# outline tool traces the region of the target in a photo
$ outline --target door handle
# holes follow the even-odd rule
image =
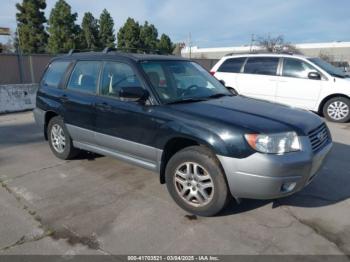
[[[61,96],[60,99],[63,103],[64,102],[68,101],[68,96],[64,94],[64,95]]]
[[[105,102],[101,103],[96,104],[96,108],[100,109],[102,111],[110,111],[112,108],[112,106]]]

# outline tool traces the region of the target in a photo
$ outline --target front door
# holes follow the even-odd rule
[[[159,154],[159,150],[154,147],[155,139],[155,130],[156,122],[152,115],[152,107],[135,101],[126,101],[119,97],[119,92],[122,87],[142,87],[144,86],[139,79],[133,67],[127,63],[121,62],[107,61],[104,65],[101,77],[100,94],[96,99],[95,107],[96,111],[95,136],[96,144],[104,150],[112,152],[125,159],[132,158],[132,161],[139,161],[152,169],[156,167]]]
[[[284,58],[283,61],[282,75],[279,78],[277,91],[276,96],[276,102],[286,104],[291,106],[298,107],[309,110],[314,110],[322,87],[322,79],[309,79],[307,75],[311,72],[317,72],[317,70],[311,65],[299,59],[291,58]]]

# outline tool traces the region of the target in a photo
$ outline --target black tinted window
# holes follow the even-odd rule
[[[55,61],[57,62],[52,62],[49,66],[43,78],[42,83],[45,85],[52,87],[58,87],[59,84],[70,62],[66,61]]]
[[[240,57],[242,58],[237,58],[227,59],[220,67],[218,71],[220,72],[224,72],[239,73],[244,62],[246,58],[244,57]]]
[[[140,87],[141,85],[132,68],[128,64],[116,62],[107,62],[104,67],[102,78],[101,94],[110,96],[119,97],[119,92],[121,88],[126,87]]]
[[[313,72],[317,71],[316,69],[307,63],[300,60],[287,58],[284,58],[282,75],[285,76],[289,77],[304,78],[308,78],[308,73]]]
[[[101,62],[89,61],[81,61],[76,64],[76,65],[73,71],[66,89],[78,90],[79,91],[90,93],[95,93],[96,91],[97,84]]]
[[[278,64],[279,58],[277,57],[249,57],[244,69],[244,73],[254,74],[269,75],[276,75]]]

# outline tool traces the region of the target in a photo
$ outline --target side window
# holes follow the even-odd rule
[[[67,84],[67,89],[75,90],[87,93],[96,93],[96,91],[98,79],[101,62],[91,61],[81,61],[77,62],[73,71],[70,78],[68,85]]]
[[[308,74],[311,72],[317,72],[317,71],[314,67],[307,63],[300,60],[289,58],[284,58],[282,74],[282,76],[290,77],[303,78],[308,78]]]
[[[57,88],[68,67],[70,63],[69,61],[57,61],[51,63],[46,71],[46,72],[42,80],[43,85],[44,85]]]
[[[252,74],[269,75],[275,75],[277,74],[277,70],[279,59],[278,57],[249,57],[247,63],[245,64],[244,73]]]
[[[126,87],[137,87],[141,86],[141,85],[135,73],[131,67],[127,64],[118,62],[106,62],[104,68],[102,76],[101,94],[109,96],[119,97],[119,92],[121,88]]]
[[[236,58],[228,59],[222,64],[218,70],[218,72],[224,72],[235,73],[239,73],[243,64],[246,59],[245,57],[239,57],[241,58]]]

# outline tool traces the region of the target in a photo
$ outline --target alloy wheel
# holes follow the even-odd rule
[[[51,141],[52,145],[57,152],[59,153],[63,153],[65,149],[66,144],[65,135],[63,130],[61,126],[57,124],[54,124],[51,129]]]
[[[345,103],[341,101],[335,101],[329,105],[327,109],[327,112],[330,117],[335,120],[341,120],[347,117],[349,113],[349,106]]]
[[[196,163],[192,162],[184,162],[176,169],[174,177],[174,183],[176,191],[181,198],[188,204],[197,207],[201,207],[206,205],[212,200],[214,193],[214,184],[212,179],[209,173],[200,165]]]

